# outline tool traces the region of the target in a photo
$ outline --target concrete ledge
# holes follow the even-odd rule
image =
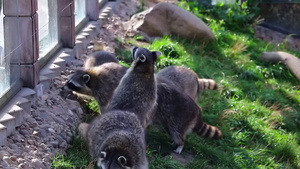
[[[69,59],[75,59],[74,54],[74,49],[67,48],[63,48],[62,51],[64,53],[69,54],[71,58]]]
[[[45,76],[40,75],[40,85],[42,85],[43,86],[41,90],[44,92],[50,90],[50,89],[52,85],[53,79],[49,78]]]
[[[16,125],[15,123],[16,127],[17,127],[23,124],[24,118],[24,113],[25,111],[20,107],[16,105],[11,105],[7,107],[6,112],[14,117],[15,119]]]
[[[62,52],[59,56],[59,58],[65,61],[67,67],[68,64],[69,66],[70,64],[72,59],[70,54],[66,53],[63,52],[63,54]]]
[[[82,44],[83,48],[87,46],[89,41],[86,37],[86,36],[80,34],[77,36],[76,37],[75,45],[77,45],[78,42],[82,42]]]
[[[40,76],[45,76],[49,78],[49,79],[53,79],[55,76],[55,72],[46,67],[45,67],[41,70],[40,71]],[[41,82],[41,79],[40,80]]]
[[[91,38],[91,35],[87,33],[82,31],[79,35],[84,37],[86,39],[87,43],[86,45],[85,43],[85,47],[88,45]]]
[[[29,100],[30,100],[32,106],[36,106],[36,98],[37,100],[36,96],[36,92],[33,90],[29,88],[22,88],[18,94],[17,92],[17,96],[20,96],[25,98]]]
[[[62,59],[58,56],[60,55],[58,55],[53,62],[53,64],[58,65],[59,66],[61,70],[65,70],[66,68],[66,64],[65,60]]]
[[[58,65],[54,64],[49,64],[49,69],[54,72],[55,77],[56,76],[60,75],[61,69],[62,68]]]
[[[20,126],[23,123],[24,119],[24,113],[25,111],[20,107],[14,104],[15,103],[10,101],[1,111],[0,114],[8,114],[12,115],[15,119],[15,123],[16,127]]]
[[[7,129],[4,125],[0,123],[0,146],[6,145],[7,141]]]
[[[88,27],[87,27],[83,29],[82,32],[88,34],[89,36],[89,41],[93,39],[97,34],[96,35],[96,30]]]
[[[25,113],[30,114],[31,105],[31,101],[23,97],[17,96],[16,96],[8,103],[11,104],[16,105],[20,107],[24,110]]]
[[[106,3],[104,7],[100,10],[99,18],[98,19],[102,21],[102,22],[106,20],[110,15],[111,17],[111,15],[113,11],[113,6],[114,6],[116,2],[110,2]]]
[[[6,127],[6,131],[8,137],[9,136],[15,132],[16,128],[16,121],[15,117],[14,117],[11,115],[7,113],[3,113],[5,114],[1,114],[0,117],[0,123],[4,125]]]
[[[88,28],[95,29],[95,35],[96,33],[95,37],[96,36],[100,33],[101,25],[102,27],[102,22],[103,21],[100,20],[96,21],[90,22],[90,25],[89,23]]]
[[[83,53],[84,45],[83,47],[84,43],[82,41],[76,40],[74,48],[75,52],[75,58],[78,59],[81,57],[79,56]]]

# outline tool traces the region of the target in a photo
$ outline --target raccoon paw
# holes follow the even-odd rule
[[[87,123],[81,123],[78,128],[79,133],[80,137],[84,139],[85,140],[87,140],[86,136],[88,131],[89,124]]]
[[[184,145],[179,145],[181,146],[178,146],[176,150],[174,150],[175,153],[180,154],[181,154],[181,153],[183,149]]]

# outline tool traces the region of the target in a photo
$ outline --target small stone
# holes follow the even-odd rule
[[[74,115],[73,110],[72,112],[69,108],[67,112],[70,116],[73,116]]]
[[[60,118],[62,117],[55,117],[55,121],[61,124],[64,124],[65,123],[63,119]]]
[[[15,161],[17,160],[16,156],[12,156],[11,155],[10,160]]]
[[[15,133],[13,140],[16,142],[21,142],[23,137],[24,136],[17,133]]]
[[[68,136],[67,137],[66,139],[67,143],[71,143],[72,141],[72,137]]]
[[[50,133],[55,133],[55,130],[51,128],[48,129],[48,131],[52,132]]]
[[[30,133],[26,130],[25,129],[21,130],[18,132],[24,136],[28,136],[29,134]]]
[[[60,148],[65,149],[67,148],[67,144],[64,140],[59,146]]]
[[[7,164],[12,165],[13,163],[13,162],[8,156],[4,156],[3,158],[3,162],[4,160]]]
[[[19,164],[22,163],[24,163],[26,161],[22,158],[18,158],[17,161]]]
[[[6,151],[2,150],[1,149],[0,154],[1,160],[4,156],[8,156],[10,154]]]
[[[14,142],[11,138],[7,138],[7,142],[11,144],[15,143]]]
[[[44,169],[45,167],[43,163],[38,159],[32,159],[31,162],[31,166],[34,168],[40,169]]]
[[[34,112],[31,112],[32,117],[34,117],[34,118],[39,116],[39,113],[41,112],[36,111],[32,111]]]
[[[29,140],[27,141],[30,145],[34,145],[34,141],[33,140]]]
[[[33,135],[36,135],[37,137],[38,133],[37,131],[33,131]]]
[[[39,135],[40,137],[45,139],[48,135],[47,133],[49,133],[44,129],[40,129],[39,131]]]
[[[0,168],[8,168],[9,166],[9,164],[5,161],[4,160],[0,162],[1,167]]]
[[[18,168],[26,169],[30,169],[30,165],[28,163],[24,162],[24,163],[18,165]]]
[[[73,124],[74,122],[72,118],[67,118],[67,122],[70,124]]]
[[[18,149],[19,151],[19,147],[15,144],[10,144],[7,146],[16,152]]]
[[[50,143],[54,148],[58,148],[59,142],[57,141],[51,141]]]

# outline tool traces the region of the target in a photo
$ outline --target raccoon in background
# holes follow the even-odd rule
[[[131,112],[121,111],[114,111],[97,116],[92,122],[89,126],[84,123],[82,123],[79,128],[84,127],[80,131],[87,133],[79,133],[86,137],[89,149],[89,152],[93,160],[97,160],[97,167],[104,169],[148,169],[148,161],[146,155],[146,149],[145,136],[144,129],[139,120],[135,114]]]
[[[197,100],[199,96],[199,94],[205,90],[215,90],[218,88],[216,83],[213,79],[209,79],[199,78],[197,74],[193,71],[185,67],[179,66],[170,66],[165,68],[164,68],[157,73],[157,77],[167,79],[175,85],[179,87],[194,100],[197,102]]]
[[[92,67],[99,66],[105,63],[113,62],[115,63],[119,63],[118,59],[116,58],[115,54],[109,52],[103,51],[98,51],[89,55],[85,61],[84,65],[84,69],[86,70]]]
[[[131,48],[133,61],[130,68],[129,68],[124,76],[121,80],[118,86],[115,90],[110,103],[107,110],[120,110],[134,112],[138,117],[140,119],[143,126],[146,127],[149,123],[152,118],[153,114],[153,110],[156,105],[157,92],[157,88],[156,79],[154,73],[154,66],[157,59],[161,54],[160,52],[156,51],[150,51],[145,48],[133,47]]]
[[[211,138],[216,139],[221,139],[222,135],[221,131],[216,127],[207,124],[203,121],[202,117],[202,113],[201,109],[193,99],[183,92],[175,85],[166,78],[157,77],[157,89],[158,97],[157,102],[160,106],[157,106],[156,113],[154,119],[159,120],[165,129],[171,136],[178,147],[175,151],[176,153],[180,154],[184,146],[185,139],[186,135],[191,131],[195,132],[199,135],[203,137]]]
[[[92,67],[86,70],[77,70],[69,79],[62,88],[63,91],[71,90],[81,94],[89,95],[94,97],[98,103],[100,107],[101,112],[104,112],[113,94],[113,92],[119,84],[120,80],[126,72],[127,68],[117,63],[112,62],[108,63],[105,63],[99,66]]]

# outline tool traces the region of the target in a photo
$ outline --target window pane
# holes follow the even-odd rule
[[[57,44],[58,44],[58,11],[57,0],[38,0],[38,4],[39,32],[39,54],[40,58],[44,56]]]
[[[15,39],[19,39],[19,26],[17,26],[13,28],[12,28],[8,25],[4,25],[3,5],[3,1],[1,0],[0,1],[0,95],[4,94],[7,89],[14,83],[18,80],[20,79],[20,45],[21,47],[20,41],[19,41]],[[19,18],[17,17],[11,17],[9,18],[16,22],[14,24],[19,25]],[[12,33],[16,36],[8,38],[5,39],[5,35],[4,34],[5,32],[7,35]],[[5,44],[8,44],[7,48],[5,48]],[[19,43],[14,43],[17,42]]]
[[[78,25],[86,16],[86,4],[85,0],[74,0],[75,2],[75,25]]]

